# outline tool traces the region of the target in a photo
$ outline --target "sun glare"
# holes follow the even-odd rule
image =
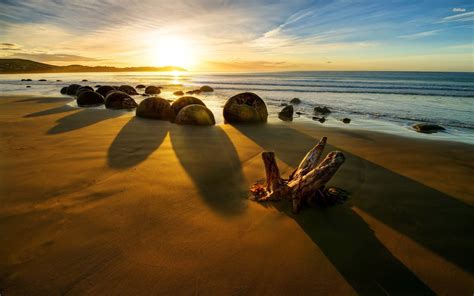
[[[153,63],[157,66],[177,66],[181,67],[186,68],[192,67],[195,63],[195,57],[193,49],[190,42],[184,38],[174,37],[162,37],[157,40],[156,44],[152,47],[152,57]]]

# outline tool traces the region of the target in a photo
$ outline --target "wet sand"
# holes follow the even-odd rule
[[[62,294],[119,295],[180,294],[247,295],[376,295],[417,294],[471,295],[474,290],[474,184],[474,150],[472,145],[450,142],[419,140],[372,132],[330,128],[302,123],[271,122],[260,126],[240,126],[190,127],[126,116],[121,112],[109,110],[77,109],[64,105],[70,99],[47,97],[0,97],[0,293],[7,295],[51,295]],[[328,208],[306,208],[298,215],[292,214],[286,202],[263,205],[246,199],[249,185],[265,176],[260,154],[264,150],[275,151],[283,176],[289,174],[305,154],[323,135],[329,137],[326,152],[341,150],[347,157],[346,162],[330,183],[351,191],[351,198],[345,204]]]

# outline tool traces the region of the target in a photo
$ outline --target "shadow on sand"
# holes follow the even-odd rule
[[[64,105],[62,106],[56,107],[49,109],[32,113],[28,114],[23,116],[24,118],[37,117],[50,115],[62,113],[71,112],[75,110],[77,110],[78,109],[68,105]]]
[[[361,158],[344,151],[348,163],[357,161],[357,166],[343,166],[332,181],[339,186],[352,192],[352,198],[345,205],[322,209],[307,209],[298,215],[293,215],[287,203],[277,203],[273,205],[293,218],[324,253],[356,291],[361,294],[408,294],[413,295],[434,294],[421,281],[379,242],[370,228],[350,207],[355,206],[370,214],[387,225],[468,271],[473,273],[474,265],[474,257],[467,256],[474,248],[474,209],[450,196]],[[317,141],[322,135],[317,135],[317,139],[284,125],[274,125],[268,124],[264,126],[234,126],[243,134],[267,150],[274,151],[279,159],[293,166],[297,166],[304,155]],[[325,152],[341,149],[328,145]],[[372,186],[369,184],[384,184],[383,192],[381,186]],[[298,143],[298,145],[287,145],[290,143]]]
[[[247,184],[243,175],[240,160],[233,144],[221,127],[217,126],[209,127],[179,126],[175,125],[172,130],[170,135],[173,148],[180,162],[197,187],[204,201],[213,209],[222,214],[229,215],[239,214],[245,210],[247,201]]]
[[[137,165],[147,159],[154,151],[158,149],[168,133],[171,124],[167,122],[161,121],[149,120],[136,117],[133,117],[124,125],[110,146],[108,152],[108,166],[115,169],[126,169]],[[141,139],[138,141],[132,139],[136,139]]]
[[[65,116],[57,120],[57,125],[48,130],[47,134],[51,135],[56,134],[64,133],[79,129],[90,126],[105,120],[114,118],[118,117],[122,115],[128,111],[111,110],[101,109],[75,109],[80,111]]]

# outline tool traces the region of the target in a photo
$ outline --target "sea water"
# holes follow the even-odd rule
[[[323,125],[345,128],[370,130],[419,138],[457,141],[474,144],[474,73],[430,72],[322,72],[245,73],[206,73],[192,72],[166,73],[162,72],[106,73],[64,73],[0,75],[0,95],[35,95],[60,96],[59,92],[61,87],[74,83],[91,86],[108,84],[115,85],[128,84],[134,86],[138,84],[153,85],[176,85],[172,88],[165,88],[160,96],[169,99],[177,99],[172,93],[182,85],[184,90],[210,84],[216,91],[212,93],[203,93],[196,96],[202,99],[215,114],[218,123],[222,123],[222,107],[228,97],[238,93],[250,91],[260,95],[268,105],[270,119],[277,119],[277,114],[283,103],[287,103],[293,98],[300,98],[301,104],[295,105],[295,110],[302,113],[293,120],[310,122],[317,125],[322,124],[312,120],[314,106],[326,106],[332,111]],[[433,123],[445,127],[446,131],[433,134],[419,134],[410,127],[416,123]],[[341,123],[341,119],[346,117],[352,119],[350,124]],[[141,96],[134,96],[137,102],[145,98]],[[31,78],[32,82],[20,81]],[[73,98],[70,105],[75,106]],[[40,82],[41,78],[48,80]],[[130,117],[135,113],[129,112]],[[89,81],[82,82],[83,78]]]

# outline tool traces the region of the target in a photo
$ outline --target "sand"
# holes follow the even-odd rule
[[[292,123],[272,122],[262,126],[241,126],[189,127],[131,117],[117,111],[72,108],[64,105],[68,99],[43,97],[2,97],[0,104],[0,293],[7,295],[54,295],[58,294],[123,295],[208,295],[377,295],[418,294],[471,295],[474,291],[474,184],[474,150],[472,145],[450,142],[419,140],[372,132],[331,128],[296,121]],[[246,199],[249,185],[265,176],[259,153],[265,150],[275,150],[283,175],[289,174],[305,154],[323,135],[329,137],[326,152],[341,150],[346,154],[346,162],[331,183],[350,191],[352,197],[343,205],[327,208],[306,208],[298,215],[292,214],[286,202],[262,205]]]

